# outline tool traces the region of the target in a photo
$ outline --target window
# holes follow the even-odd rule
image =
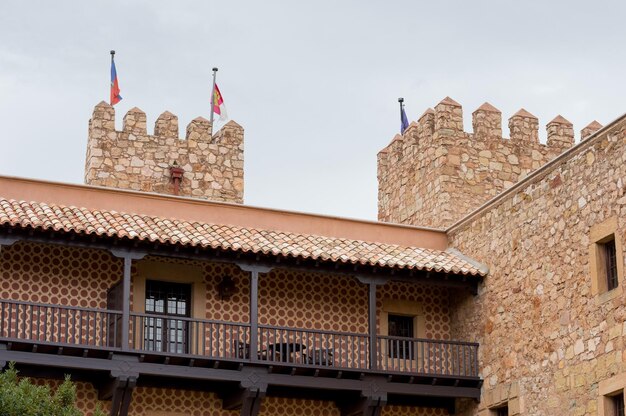
[[[618,217],[610,217],[603,221],[592,226],[589,230],[589,271],[591,275],[591,294],[596,296],[596,304],[599,305],[621,296],[624,291],[620,282],[624,282],[624,250],[622,246],[622,231],[618,226]]]
[[[506,404],[505,406],[499,407],[495,409],[492,410],[493,415],[496,416],[507,416],[509,415],[508,411],[508,407]]]
[[[145,310],[147,314],[157,316],[144,318],[144,348],[151,351],[157,351],[183,353],[188,352],[188,340],[189,336],[188,321],[170,317],[190,317],[191,286],[187,284],[182,284],[147,280],[146,285]]]
[[[610,396],[612,415],[617,416],[625,416],[624,395],[623,391],[622,391],[617,394],[613,396]]]
[[[597,296],[596,301],[598,305],[618,297],[624,292],[621,283],[624,279],[624,273],[623,268],[624,262],[622,242],[621,236],[622,232],[618,226],[618,217],[611,217],[602,222],[591,226],[589,233],[590,245],[590,254],[589,263],[592,282],[591,293],[595,296]]]
[[[615,289],[618,285],[617,261],[616,254],[616,248],[614,234],[607,242],[601,243],[602,251],[602,258],[603,262],[604,270],[607,282],[607,289],[611,290]]]
[[[391,337],[414,338],[414,317],[410,316],[396,315],[388,314],[388,335]],[[410,340],[402,340],[396,338],[388,340],[388,346],[389,356],[393,358],[410,359],[414,358],[412,346],[413,342]]]
[[[626,373],[620,373],[608,379],[601,380],[598,385],[599,400],[598,401],[598,410],[597,414],[603,416],[625,416],[624,403],[624,392],[626,389]]]

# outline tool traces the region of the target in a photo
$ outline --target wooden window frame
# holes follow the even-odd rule
[[[621,395],[623,399],[626,389],[626,372],[607,379],[600,381],[598,388],[599,395],[598,404],[598,416],[619,416],[619,413],[615,413],[615,397]]]
[[[607,241],[599,243],[603,246],[602,253],[602,261],[604,269],[603,271],[605,275],[607,282],[607,290],[611,290],[616,289],[619,285],[619,279],[617,273],[617,259],[615,239],[615,235],[613,233]]]
[[[596,303],[601,304],[620,296],[623,292],[624,281],[623,260],[623,252],[621,234],[618,228],[618,222],[617,217],[612,217],[604,221],[591,227],[590,234],[589,263],[592,287],[591,288],[592,295],[596,297]],[[607,267],[607,242],[611,246],[614,241],[615,257],[616,285],[609,285]]]
[[[496,416],[509,416],[509,411],[508,402],[503,405],[499,405],[498,407],[491,408],[491,415]]]
[[[207,286],[204,280],[204,273],[201,267],[195,265],[191,265],[165,262],[158,259],[148,257],[148,258],[138,261],[136,265],[136,273],[133,274],[131,292],[132,296],[131,311],[139,313],[145,313],[146,280],[155,280],[167,282],[189,284],[191,285],[191,307],[190,314],[191,318],[206,319],[206,310]],[[197,339],[197,343],[189,343],[189,353],[193,354],[202,353],[202,342],[201,338],[195,336],[195,328],[191,328],[190,333],[191,339]],[[139,332],[135,332],[134,337],[136,345],[141,345],[141,338],[143,334]]]
[[[413,343],[409,339],[415,338],[415,325],[416,317],[412,315],[407,315],[391,313],[387,313],[388,335],[396,337],[400,335],[389,333],[390,326],[392,319],[398,318],[402,320],[406,320],[410,327],[411,336],[407,336],[407,341],[396,342],[389,340],[387,348],[387,353],[390,358],[395,359],[415,359],[415,351],[412,351]]]
[[[161,321],[161,349],[151,349],[151,351],[174,353],[188,353],[191,339],[190,328],[189,322],[185,320],[177,320],[177,318],[191,318],[191,301],[192,285],[188,283],[182,283],[151,279],[147,279],[145,283],[146,287],[146,294],[145,299],[147,304],[148,294],[151,286],[157,286],[161,292],[168,292],[170,288],[180,286],[185,302],[185,309],[184,314],[179,314],[178,311],[169,311],[169,299],[164,299],[164,311],[150,311],[146,309],[145,313],[149,315],[155,315],[153,319]],[[173,324],[180,325],[183,333],[182,346],[182,351],[170,351],[170,341],[169,339],[170,331],[174,331],[178,332],[178,328],[173,329],[169,326]],[[144,332],[144,345],[148,345],[148,338]],[[156,346],[157,341],[156,338],[150,341]],[[156,331],[156,324],[151,330]]]
[[[624,390],[620,391],[616,394],[615,395],[609,396],[612,403],[612,409],[611,409],[614,414],[614,416],[625,416],[625,409],[624,394]]]

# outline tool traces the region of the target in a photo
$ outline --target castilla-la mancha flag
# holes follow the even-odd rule
[[[226,109],[223,98],[216,83],[214,87],[213,106],[213,112],[219,115],[222,121],[227,119],[227,114]]]

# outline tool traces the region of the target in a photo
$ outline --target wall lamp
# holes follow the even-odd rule
[[[227,300],[236,292],[236,288],[235,283],[230,276],[224,276],[221,281],[217,286],[218,293],[221,300]]]

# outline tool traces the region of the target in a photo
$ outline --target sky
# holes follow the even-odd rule
[[[605,125],[626,112],[626,25],[625,1],[416,1],[192,1],[48,1],[0,0],[0,174],[82,184],[88,121],[95,105],[109,96],[110,49],[116,50],[116,64],[123,100],[115,106],[118,129],[127,110],[136,106],[147,113],[149,134],[158,115],[167,109],[178,116],[182,136],[189,121],[198,116],[210,117],[211,67],[219,67],[218,82],[230,117],[245,128],[245,203],[250,205],[374,220],[377,214],[376,154],[399,132],[398,97],[404,97],[409,120],[414,120],[448,95],[463,105],[465,131],[471,132],[471,113],[486,100],[502,111],[504,136],[508,136],[507,119],[522,107],[539,117],[541,139],[545,141],[545,124],[559,113],[573,123],[576,133],[594,119]]]

